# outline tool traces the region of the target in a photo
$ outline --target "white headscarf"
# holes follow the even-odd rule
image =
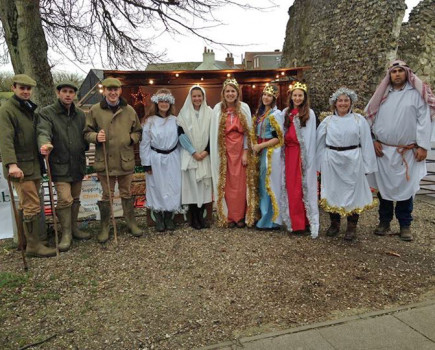
[[[204,89],[198,85],[194,85],[190,89],[183,106],[177,118],[177,124],[183,128],[184,132],[191,142],[196,151],[200,152],[204,150],[209,142],[210,130],[210,124],[213,113],[212,109],[207,105],[206,98],[206,93]],[[196,174],[197,181],[211,177],[210,162],[210,157],[207,157],[203,160],[199,162],[194,159],[187,151],[183,149],[181,157],[181,170],[193,169],[197,169]],[[199,116],[197,117],[192,101],[191,94],[193,89],[198,88],[203,92],[203,101],[199,110]]]

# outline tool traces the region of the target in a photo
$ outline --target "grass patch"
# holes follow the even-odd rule
[[[20,287],[26,284],[28,279],[27,275],[20,275],[8,272],[0,272],[0,288],[15,288]]]

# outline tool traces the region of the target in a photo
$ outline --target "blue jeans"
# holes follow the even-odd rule
[[[393,218],[393,209],[394,209],[395,215],[398,220],[401,227],[409,227],[413,219],[412,217],[413,203],[413,199],[411,196],[409,199],[402,201],[396,201],[396,207],[394,208],[394,203],[395,202],[383,199],[379,191],[378,196],[380,202],[379,209],[379,218],[380,222],[389,224]]]

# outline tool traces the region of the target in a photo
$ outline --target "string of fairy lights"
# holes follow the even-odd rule
[[[288,88],[290,89],[294,83],[296,83],[298,80],[290,76],[290,77],[286,75],[286,71],[279,71],[275,74],[274,78],[270,79],[270,82],[263,83],[241,84],[242,85],[249,86],[253,89],[255,89],[259,86],[263,87],[268,86],[272,83],[279,83],[281,86],[285,81],[290,81]],[[150,94],[144,91],[140,85],[137,91],[130,94],[133,100],[133,105],[141,104],[146,107],[148,105],[149,101]],[[200,85],[207,81],[202,75],[197,82],[194,83],[180,84],[183,85],[189,86],[194,85]],[[151,85],[156,85],[156,78],[150,78],[144,81],[147,82],[142,86]],[[173,77],[177,79],[181,77],[183,73],[175,72],[177,73],[173,73]],[[103,87],[100,81],[98,85],[98,90],[101,95],[103,92]],[[234,78],[234,74],[230,73],[226,73],[226,78]],[[255,70],[251,72],[255,74]],[[190,72],[185,74],[187,76]]]

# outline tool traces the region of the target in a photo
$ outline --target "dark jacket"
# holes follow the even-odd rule
[[[2,158],[4,177],[8,178],[8,164],[16,164],[24,172],[24,181],[40,179],[42,174],[43,160],[38,151],[36,136],[37,116],[33,113],[37,106],[32,101],[23,101],[19,99],[14,95],[0,107],[0,149]],[[12,178],[14,182],[20,179]]]
[[[133,173],[135,164],[134,151],[134,144],[136,144],[141,140],[142,132],[142,128],[135,110],[122,98],[119,107],[115,112],[110,108],[105,100],[92,106],[87,116],[87,120],[86,127],[84,132],[85,138],[88,142],[96,144],[96,150],[94,168],[96,172],[105,174],[105,165],[102,144],[97,142],[96,138],[99,131],[104,128],[106,136],[106,147],[108,163],[109,176],[114,176],[125,175]]]
[[[83,131],[86,122],[86,118],[83,111],[72,104],[69,111],[58,101],[38,111],[39,121],[37,129],[38,135],[38,147],[48,143],[53,144],[53,149],[50,154],[49,161],[53,181],[60,182],[74,182],[82,180],[86,172],[86,160],[85,155],[88,145],[83,136]]]

